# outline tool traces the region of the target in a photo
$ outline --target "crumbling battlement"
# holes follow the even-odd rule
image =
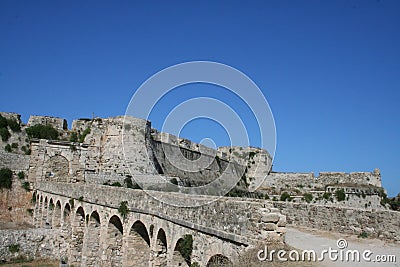
[[[68,129],[67,122],[65,119],[55,117],[45,116],[30,116],[27,126],[31,126],[39,124],[46,125],[50,125],[54,127],[55,129],[60,130],[66,130]]]

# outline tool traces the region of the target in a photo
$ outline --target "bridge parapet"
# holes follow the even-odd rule
[[[159,201],[141,190],[114,187],[90,184],[76,184],[57,182],[38,182],[34,185],[37,190],[91,203],[117,209],[122,201],[127,201],[129,210],[133,212],[152,215],[182,226],[209,234],[223,239],[242,244],[254,244],[259,242],[274,241],[283,241],[283,237],[286,217],[280,214],[278,209],[273,208],[272,203],[261,200],[233,198],[224,197],[209,204],[197,207],[178,207],[169,205]],[[202,201],[209,196],[196,196],[177,193],[173,193],[157,192],[157,194],[170,196],[177,200],[181,199],[190,198],[194,201]]]

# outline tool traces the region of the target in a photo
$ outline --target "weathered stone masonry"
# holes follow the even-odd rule
[[[55,182],[37,182],[37,208],[35,212],[35,226],[49,228],[60,227],[67,237],[65,242],[70,244],[70,251],[56,250],[56,254],[64,255],[68,254],[69,262],[75,265],[92,266],[176,266],[177,262],[185,263],[176,244],[182,238],[188,234],[193,236],[193,247],[192,262],[197,262],[202,266],[206,266],[211,257],[218,254],[223,255],[234,261],[246,246],[271,240],[282,241],[285,222],[285,217],[281,215],[269,203],[262,201],[250,201],[237,199],[223,198],[219,201],[197,208],[185,208],[169,206],[159,202],[140,190],[135,190],[97,185],[71,184]],[[131,211],[125,220],[117,211],[120,201],[127,201]],[[175,197],[188,197],[175,192]],[[73,199],[74,207],[70,207]]]

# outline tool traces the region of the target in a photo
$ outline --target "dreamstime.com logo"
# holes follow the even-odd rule
[[[376,255],[370,250],[363,250],[363,251],[347,249],[349,243],[344,239],[338,239],[337,242],[337,248],[339,249],[329,247],[328,249],[325,249],[318,253],[314,250],[305,250],[301,251],[293,250],[288,251],[284,250],[271,250],[269,251],[267,246],[264,247],[264,249],[259,250],[257,254],[258,260],[263,261],[289,261],[312,262],[321,262],[328,260],[335,262],[341,262],[345,263],[354,262],[387,263],[395,263],[397,259],[395,255]]]
[[[187,175],[194,173],[204,174],[210,170],[215,161],[221,159],[222,151],[208,149],[199,145],[200,157],[196,159],[189,159],[184,156],[181,150],[181,143],[177,144],[177,138],[181,135],[182,129],[195,120],[204,119],[211,121],[224,129],[231,146],[224,144],[227,148],[235,146],[248,147],[256,140],[257,146],[266,149],[271,157],[271,165],[275,154],[276,132],[274,119],[268,103],[263,93],[251,79],[239,70],[221,63],[205,61],[194,61],[171,66],[157,73],[144,82],[134,93],[126,110],[122,138],[122,144],[125,161],[133,179],[145,192],[162,202],[176,206],[194,207],[204,205],[216,200],[228,193],[239,181],[244,174],[245,170],[236,168],[232,160],[225,161],[223,170],[218,171],[218,175],[206,184],[185,186],[170,182],[159,170],[161,166],[157,166],[157,154],[151,144],[147,141],[150,133],[144,122],[140,127],[141,136],[134,132],[132,125],[140,125],[132,118],[140,118],[149,121],[152,115],[156,114],[163,122],[160,137],[161,141],[157,147],[157,151],[162,150],[162,162],[168,162],[168,167],[179,173]],[[204,95],[200,88],[193,96],[172,105],[169,109],[168,114],[160,114],[159,106],[166,102],[171,105],[170,95],[181,89],[180,94],[173,99],[177,101],[188,92],[184,87],[191,84],[200,84],[212,86],[220,97]],[[257,189],[266,177],[257,176],[252,182],[253,190]],[[212,136],[208,136],[199,142],[203,145],[219,143]],[[155,166],[146,166],[146,160],[138,160],[139,154],[144,159],[147,152],[147,159],[154,159]],[[188,198],[180,198],[169,192],[178,192],[193,195],[192,199]],[[265,168],[264,163],[255,159],[254,170]],[[195,131],[213,134],[207,129],[195,129]],[[244,113],[243,110],[250,110],[251,115]],[[146,175],[141,174],[151,174],[151,179]],[[239,101],[243,106],[238,107]],[[161,191],[168,193],[162,195]]]

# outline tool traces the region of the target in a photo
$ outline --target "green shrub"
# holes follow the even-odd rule
[[[7,119],[7,123],[10,128],[13,132],[20,132],[21,130],[21,128],[18,122],[13,118],[11,119]]]
[[[3,142],[7,142],[10,136],[11,136],[7,128],[0,128],[0,135]]]
[[[78,142],[78,136],[76,132],[72,132],[70,137],[70,141],[73,142]]]
[[[119,182],[115,182],[111,184],[111,186],[120,187],[122,187],[121,183]]]
[[[18,143],[13,143],[12,142],[11,147],[14,149],[18,148]]]
[[[329,200],[331,198],[332,194],[328,192],[326,192],[323,194],[323,198],[326,200]]]
[[[23,182],[22,184],[22,188],[23,188],[27,191],[29,192],[30,190],[30,186],[29,182]]]
[[[193,247],[193,236],[188,234],[184,236],[183,237],[177,244],[178,250],[178,252],[179,250],[182,256],[188,264],[189,265],[191,266],[190,263]]]
[[[7,144],[4,149],[6,150],[4,151],[11,153],[12,151],[12,149],[10,145],[11,144]]]
[[[0,116],[0,128],[6,128],[8,124],[7,121],[7,119],[1,115]]]
[[[369,234],[365,232],[363,232],[359,234],[358,237],[359,238],[368,238]]]
[[[176,178],[172,178],[171,180],[170,178],[170,182],[175,185],[178,185],[178,182]]]
[[[303,196],[306,202],[309,203],[313,200],[313,198],[312,194],[308,193],[305,193],[307,194],[303,194],[305,195]]]
[[[84,198],[85,197],[81,196],[78,198],[78,201],[82,202]]]
[[[26,128],[26,132],[29,137],[31,138],[44,139],[57,140],[59,135],[58,131],[50,125],[46,125],[39,124]]]
[[[31,150],[25,146],[22,146],[21,149],[26,155],[30,155],[31,154]]]
[[[122,219],[126,219],[127,216],[129,212],[128,205],[127,207],[128,202],[126,201],[122,201],[120,204],[119,208],[118,209],[119,214],[124,218]]]
[[[13,245],[9,245],[8,248],[9,252],[14,253],[15,253],[19,252],[20,246],[19,244],[11,244]]]
[[[74,199],[70,198],[72,199],[69,199],[70,208],[73,209],[74,207]]]
[[[336,189],[335,195],[337,200],[340,201],[344,201],[346,199],[346,195],[344,191],[344,189],[338,189],[337,191]]]
[[[34,204],[36,203],[36,194],[35,192],[32,194],[31,203]]]
[[[292,199],[289,193],[287,192],[283,192],[280,197],[280,201],[291,201]]]
[[[24,179],[25,177],[25,173],[23,171],[19,171],[21,172],[17,172],[19,173],[17,174],[19,179]]]
[[[0,188],[5,188],[10,189],[12,185],[12,171],[8,168],[4,168],[0,169]]]
[[[82,143],[84,142],[85,138],[89,133],[90,135],[91,130],[89,126],[88,129],[87,127],[79,137],[79,142]]]

